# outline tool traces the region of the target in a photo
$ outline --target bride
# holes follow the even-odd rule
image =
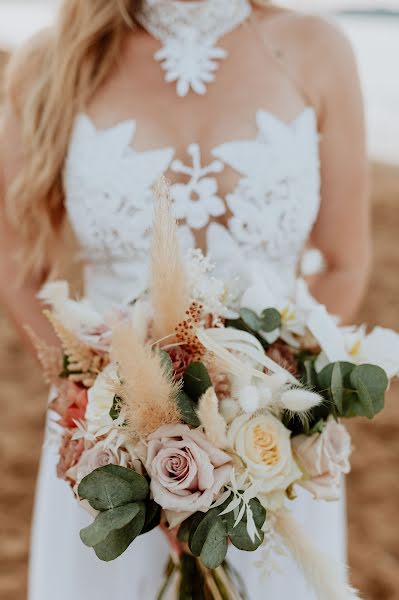
[[[171,193],[183,243],[209,250],[225,277],[246,277],[256,261],[288,287],[293,282],[305,245],[309,241],[325,255],[326,269],[311,282],[314,296],[345,321],[352,316],[364,292],[369,262],[369,218],[362,104],[354,59],[348,43],[336,29],[319,18],[301,15],[263,1],[235,0],[64,0],[56,26],[33,40],[14,57],[8,75],[7,99],[1,130],[0,157],[0,257],[1,297],[23,336],[23,325],[29,324],[41,338],[51,339],[35,295],[58,261],[66,221],[71,224],[84,257],[86,294],[101,309],[138,295],[146,286],[149,231],[152,218],[152,186],[162,173],[172,181]],[[167,552],[167,542],[158,530],[142,537],[117,562],[103,564],[80,542],[78,532],[87,519],[64,483],[56,478],[56,453],[47,445],[43,451],[34,516],[28,600],[155,599]],[[290,558],[275,554],[276,571],[266,580],[260,580],[257,564],[266,557],[231,553],[230,557],[246,581],[250,599],[307,600],[314,598]],[[322,549],[337,560],[345,562],[345,503],[316,503],[304,491],[290,506]],[[22,282],[17,293],[12,284],[18,274]]]

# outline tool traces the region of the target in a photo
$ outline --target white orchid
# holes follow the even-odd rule
[[[377,327],[367,335],[366,326],[356,328],[343,328],[342,333],[350,361],[358,365],[367,363],[379,366],[386,371],[387,375],[390,379],[399,375],[399,335],[395,332],[389,329]]]

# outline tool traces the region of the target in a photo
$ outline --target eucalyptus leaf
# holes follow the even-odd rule
[[[282,323],[281,316],[278,310],[274,308],[268,308],[262,312],[261,317],[261,330],[268,333],[272,332],[280,328]]]
[[[341,370],[340,363],[336,362],[334,365],[331,378],[331,393],[333,401],[338,410],[338,414],[343,415],[343,407],[344,385],[343,376]]]
[[[114,560],[126,551],[126,550],[141,532],[143,528],[145,520],[145,507],[144,503],[139,503],[139,512],[124,528],[112,531],[105,540],[95,546],[94,549],[97,556],[100,560],[108,562]]]
[[[255,551],[263,542],[264,538],[264,534],[262,530],[266,517],[266,511],[257,498],[252,498],[249,504],[252,511],[253,517],[258,535],[256,536],[254,541],[252,541],[247,529],[247,516],[245,512],[241,521],[236,526],[233,513],[228,513],[226,522],[227,524],[229,537],[233,545],[239,549],[245,551]]]
[[[140,505],[137,503],[131,503],[99,513],[93,523],[80,531],[80,537],[83,543],[89,547],[93,547],[104,541],[112,531],[121,529],[127,525],[140,511]]]
[[[209,388],[213,386],[208,372],[205,366],[202,362],[193,362],[185,370],[183,378],[183,391],[193,400],[197,402]]]
[[[330,363],[318,374],[318,379],[319,391],[332,403],[335,408],[334,413],[343,416],[345,412],[345,407],[351,404],[355,399],[353,386],[351,382],[351,372],[355,369],[355,365],[349,362],[341,361],[342,362]]]
[[[141,534],[148,533],[160,524],[161,511],[161,507],[151,498],[146,504],[145,524],[144,525]]]
[[[364,364],[356,367],[352,372],[350,377],[352,385],[356,389],[358,396],[358,403],[350,408],[347,412],[354,411],[357,416],[365,416],[371,419],[384,408],[385,398],[385,394],[389,384],[389,381],[385,371],[380,367],[373,365]]]
[[[192,553],[196,556],[200,556],[202,549],[212,525],[218,520],[222,520],[218,513],[218,509],[212,509],[206,513],[200,521],[193,524],[190,531],[189,540],[189,546]]]
[[[262,325],[262,321],[253,310],[246,308],[242,308],[240,311],[240,316],[244,323],[253,331],[258,332],[263,329]]]
[[[119,507],[135,501],[135,497],[134,490],[130,484],[123,479],[106,472],[102,472],[98,469],[83,479],[78,488],[78,494],[81,499],[86,499],[95,510],[103,511]]]
[[[186,393],[182,391],[178,395],[176,400],[179,411],[182,418],[185,423],[195,428],[200,427],[201,423],[197,413],[197,405]]]
[[[86,499],[95,510],[103,511],[118,507],[133,502],[144,500],[149,494],[149,486],[145,478],[134,471],[126,468],[114,465],[106,465],[97,469],[85,477],[81,482],[78,489],[78,494],[81,499]]]
[[[220,519],[216,519],[213,523],[209,530],[201,550],[200,557],[201,560],[206,567],[210,569],[215,569],[222,564],[226,557],[228,548],[228,539],[226,523]]]
[[[188,518],[180,525],[177,537],[180,542],[188,543],[191,530],[196,529],[204,517],[204,513],[196,512]]]

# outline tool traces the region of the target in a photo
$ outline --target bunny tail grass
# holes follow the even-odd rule
[[[360,595],[346,582],[346,569],[323,553],[310,541],[308,535],[288,511],[282,510],[275,514],[275,527],[277,532],[283,539],[293,557],[304,574],[308,582],[313,588],[319,600],[360,600]]]
[[[199,401],[197,413],[199,418],[208,438],[216,447],[223,448],[227,446],[226,423],[219,411],[219,402],[215,391],[213,387],[210,387],[200,399]]]
[[[177,232],[177,224],[173,216],[168,188],[165,180],[161,179],[158,183],[155,190],[155,201],[151,266],[152,281],[151,286],[151,296],[154,315],[153,326],[154,338],[159,339],[174,333],[175,328],[185,317],[190,301],[185,270],[180,251]]]
[[[126,432],[132,440],[146,436],[156,430],[162,425],[175,423],[180,421],[180,415],[177,408],[176,397],[179,391],[179,386],[170,379],[164,370],[160,354],[152,350],[150,346],[143,343],[130,325],[120,325],[113,330],[112,355],[117,365],[120,382],[114,390],[116,394],[121,395],[126,412]]]

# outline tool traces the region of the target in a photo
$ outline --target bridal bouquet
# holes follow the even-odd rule
[[[312,546],[311,532],[302,531],[288,510],[298,485],[318,499],[337,500],[342,476],[350,471],[351,440],[340,419],[360,416],[371,418],[383,408],[386,388],[399,367],[392,357],[399,343],[395,333],[379,328],[369,335],[362,329],[340,329],[326,311],[312,299],[300,280],[290,297],[274,295],[266,276],[239,294],[213,275],[211,262],[196,250],[185,260],[179,253],[176,228],[167,196],[159,199],[155,209],[151,283],[148,294],[104,317],[84,301],[70,300],[67,283],[47,283],[40,296],[49,308],[45,312],[61,342],[63,356],[36,339],[38,353],[48,382],[55,386],[51,408],[57,415],[57,426],[63,436],[59,451],[58,475],[69,483],[78,501],[94,515],[94,522],[80,532],[81,539],[103,561],[115,560],[139,536],[161,525],[174,541],[160,599],[175,585],[180,598],[244,599],[246,593],[226,559],[230,545],[248,553],[266,545],[276,535],[292,553],[321,599],[357,598],[336,568]]]

